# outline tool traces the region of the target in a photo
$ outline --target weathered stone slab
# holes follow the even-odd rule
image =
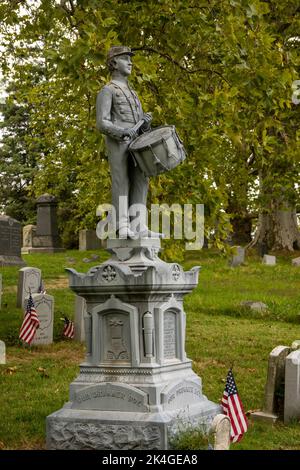
[[[240,246],[236,246],[232,248],[234,249],[234,253],[230,262],[230,266],[235,267],[239,266],[244,263],[245,259],[245,248],[244,248]]]
[[[74,320],[75,334],[74,339],[78,341],[83,342],[85,341],[85,335],[84,318],[86,315],[86,300],[82,297],[76,295],[75,300],[75,311]]]
[[[96,230],[92,230],[84,229],[79,231],[79,251],[94,250],[100,249],[102,245],[101,240],[97,237],[96,232]]]
[[[284,411],[284,423],[288,423],[294,420],[299,420],[300,416],[300,349],[292,352],[288,355],[286,359],[285,378],[285,388]]]
[[[295,266],[300,266],[300,257],[292,259],[292,265]]]
[[[12,265],[16,265],[25,266],[26,264],[21,257],[21,224],[14,219],[8,216],[4,215],[0,215],[0,266]]]
[[[31,291],[31,294],[35,293],[39,293],[41,284],[41,271],[39,268],[31,267],[26,267],[19,270],[19,276],[17,296],[17,307],[24,308],[24,300],[28,297]]]
[[[267,265],[272,266],[276,265],[276,256],[270,255],[265,254],[263,257],[262,263]]]
[[[265,303],[257,301],[243,301],[239,304],[244,307],[249,308],[252,310],[259,311],[261,312],[267,310],[268,308],[268,307]]]
[[[5,344],[4,342],[0,340],[0,364],[6,364],[6,349]]]
[[[50,295],[46,294],[32,294],[32,296],[37,313],[37,315],[40,321],[40,326],[37,330],[34,339],[32,343],[34,345],[42,345],[51,344],[53,341],[53,334],[54,312],[54,297]]]
[[[253,418],[271,422],[275,422],[283,413],[283,399],[284,391],[285,369],[285,362],[287,357],[291,350],[291,348],[284,346],[278,346],[272,350],[269,356],[267,376],[265,388],[264,409],[258,412],[254,412],[252,415]]]

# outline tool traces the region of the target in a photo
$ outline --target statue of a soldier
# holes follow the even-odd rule
[[[136,238],[137,234],[131,230],[128,208],[134,204],[141,204],[146,207],[148,187],[148,179],[134,162],[128,150],[129,145],[138,134],[149,129],[152,118],[151,113],[144,113],[137,95],[128,83],[127,77],[131,74],[132,66],[131,58],[133,53],[129,47],[123,46],[112,46],[108,52],[107,63],[111,76],[111,81],[103,87],[98,95],[96,108],[97,116],[97,127],[106,137],[106,144],[110,166],[112,185],[112,203],[116,211],[117,223],[117,232],[120,238]],[[150,231],[146,225],[140,227],[138,237],[160,236]],[[119,202],[123,200],[127,201],[127,205]]]

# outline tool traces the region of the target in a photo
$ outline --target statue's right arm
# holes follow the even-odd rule
[[[116,139],[121,140],[124,133],[124,129],[118,126],[114,125],[111,119],[112,97],[112,91],[108,86],[104,86],[100,92],[97,97],[96,106],[96,126],[102,133],[110,136]]]

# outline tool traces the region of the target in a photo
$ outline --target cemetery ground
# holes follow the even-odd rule
[[[212,401],[219,402],[222,396],[229,367],[233,365],[233,370],[240,396],[246,411],[262,408],[269,352],[278,345],[290,346],[293,341],[300,338],[300,268],[291,266],[291,259],[300,255],[295,252],[291,255],[277,253],[277,266],[261,265],[261,259],[254,255],[247,257],[244,265],[233,268],[229,266],[226,258],[210,250],[203,250],[197,253],[187,252],[184,269],[197,265],[202,265],[198,287],[185,298],[185,310],[187,315],[186,346],[188,357],[192,359],[194,371],[202,377],[204,394]],[[84,359],[84,344],[62,338],[63,323],[60,319],[65,315],[73,319],[74,301],[75,295],[68,287],[67,275],[63,268],[70,267],[85,273],[90,267],[107,259],[108,253],[99,250],[100,261],[82,262],[93,252],[68,251],[60,254],[45,254],[23,255],[27,265],[41,268],[45,288],[55,299],[54,341],[52,345],[27,347],[19,343],[18,336],[23,314],[22,310],[16,307],[16,298],[19,267],[2,267],[3,283],[2,307],[0,311],[0,339],[6,343],[7,363],[0,366],[0,392],[1,396],[0,419],[0,449],[45,449],[45,417],[59,409],[67,402],[69,385],[79,372],[78,364]],[[272,425],[250,420],[248,431],[240,443],[231,445],[232,450],[246,449],[253,450],[265,449],[300,450],[300,423],[294,422],[287,426],[280,423]],[[177,444],[178,449],[199,449],[202,443],[197,432],[184,435]],[[239,304],[246,300],[260,301],[268,304],[268,310],[260,312],[249,310]]]

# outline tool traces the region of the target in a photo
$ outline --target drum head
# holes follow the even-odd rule
[[[132,150],[136,150],[144,148],[150,145],[153,145],[163,139],[165,140],[172,135],[173,127],[174,126],[161,126],[151,131],[141,135],[136,138],[131,144],[129,148]]]

